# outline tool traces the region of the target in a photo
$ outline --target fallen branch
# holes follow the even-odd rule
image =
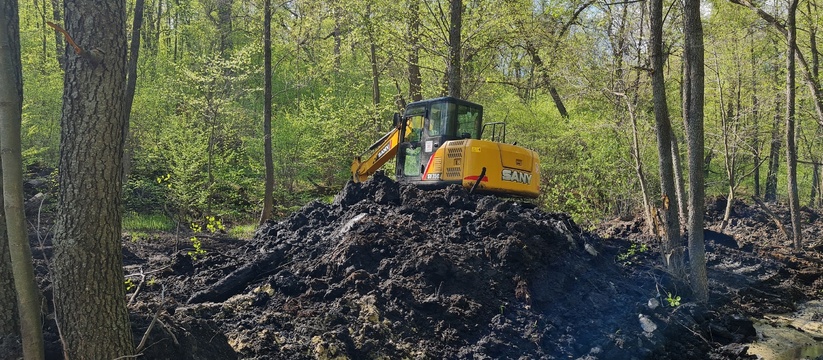
[[[783,233],[786,237],[787,240],[791,240],[792,238],[778,217],[770,210],[768,208],[764,202],[757,197],[752,195],[752,198],[759,207],[765,213],[773,220],[776,225]]]
[[[268,270],[277,266],[286,258],[286,252],[283,246],[277,248],[272,252],[264,255],[253,262],[246,264],[235,270],[208,288],[194,293],[187,301],[188,304],[206,302],[210,301],[215,302],[221,302],[226,300],[240,291],[245,288],[247,284],[258,278]]]

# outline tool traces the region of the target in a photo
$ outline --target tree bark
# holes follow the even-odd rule
[[[271,45],[271,0],[265,0],[264,5],[264,123],[263,121],[264,135],[265,185],[263,210],[262,210],[258,225],[262,225],[271,217],[273,206],[274,173],[271,132],[272,102],[272,83],[271,74],[272,70]]]
[[[761,194],[760,173],[761,155],[759,121],[759,100],[757,94],[757,66],[755,54],[754,40],[752,40],[751,61],[751,86],[752,116],[751,114],[753,132],[751,137],[752,139],[751,144],[754,164],[753,177],[754,197],[760,198]]]
[[[232,33],[233,29],[232,20],[232,12],[233,0],[217,0],[218,29],[220,42],[219,47],[219,52],[223,58],[229,58],[229,53],[233,49]]]
[[[780,104],[776,102],[773,125],[771,135],[771,139],[768,168],[764,194],[764,201],[769,202],[775,202],[777,198],[777,175],[779,168],[779,163],[780,149],[782,145],[780,134],[780,123],[781,125],[779,110]]]
[[[125,137],[123,167],[123,177],[124,181],[128,178],[131,168],[131,163],[134,151],[133,145],[130,141],[129,121],[136,89],[137,70],[140,45],[140,36],[143,20],[144,4],[144,0],[136,0],[133,22],[133,26],[129,51],[129,58],[127,68],[127,80],[125,98],[125,119],[123,133]]]
[[[409,84],[409,95],[412,101],[418,101],[422,100],[422,81],[419,64],[420,36],[420,21],[419,8],[420,0],[410,0],[409,5],[409,29],[407,35],[407,39],[409,46],[408,60]]]
[[[653,103],[655,116],[661,187],[663,222],[666,235],[661,248],[663,258],[669,273],[678,280],[685,280],[685,268],[679,223],[678,207],[673,203],[676,199],[671,151],[671,139],[672,129],[668,111],[664,78],[664,66],[662,49],[663,7],[662,0],[651,0],[650,5],[650,18],[651,22],[650,45],[652,68]]]
[[[4,206],[0,206],[0,352],[6,352],[10,358],[18,358],[22,356],[17,345],[20,340],[20,331],[18,317],[16,289],[15,291],[12,266],[9,251]],[[3,190],[2,181],[0,181],[0,204],[3,204]],[[2,179],[2,162],[0,159],[0,179]]]
[[[788,44],[787,53],[787,73],[786,77],[787,81],[786,105],[786,138],[787,176],[789,204],[791,216],[793,241],[795,249],[800,250],[802,243],[802,235],[801,231],[799,198],[797,182],[797,158],[795,124],[795,56],[797,44],[796,37],[796,12],[798,5],[798,0],[790,0],[787,25],[788,34],[787,35]]]
[[[125,297],[121,239],[123,132],[125,128],[126,45],[125,24],[125,2],[114,0],[76,0],[65,3],[66,30],[90,56],[68,53],[64,81],[58,186],[59,190],[58,213],[56,217],[52,271],[56,317],[63,333],[66,357],[72,359],[113,359],[132,356],[134,348]]]
[[[648,184],[646,179],[641,156],[635,110],[627,96],[623,95],[625,99],[631,122],[632,128],[632,155],[635,165],[635,172],[640,185],[644,211],[645,220],[650,234],[657,234],[658,230],[652,212],[652,208],[648,188]]]
[[[671,139],[672,165],[673,165],[675,185],[675,190],[677,194],[678,210],[681,223],[688,217],[688,201],[684,182],[683,169],[679,147],[679,142],[676,134],[672,130]]]
[[[63,42],[63,37],[61,33],[55,31],[56,58],[61,69],[65,70],[65,57],[64,59],[65,46]],[[53,19],[52,21],[55,23],[62,23],[62,11],[61,13],[62,2],[59,0],[51,0]]]
[[[449,57],[447,73],[448,79],[448,95],[457,98],[461,98],[461,43],[462,21],[462,0],[450,0],[450,16],[449,39]]]
[[[23,193],[21,131],[23,88],[18,9],[17,0],[0,0],[0,69],[0,136],[0,158],[2,162],[2,182],[5,234],[0,240],[7,240],[7,246],[0,246],[0,256],[5,258],[8,254],[11,266],[16,292],[18,317],[23,345],[23,354],[25,359],[43,359],[44,350],[40,309],[41,297],[35,281],[31,252],[28,240],[24,208]],[[5,309],[0,320],[7,326],[14,324],[15,319],[7,317],[7,311],[14,307],[3,305]],[[8,287],[6,273],[0,280],[4,288]],[[5,335],[7,328],[0,335]],[[5,264],[1,267],[8,269]]]
[[[696,296],[697,300],[704,303],[708,301],[708,283],[706,269],[704,234],[704,210],[705,206],[704,171],[704,59],[703,31],[700,13],[700,0],[686,0],[684,6],[684,24],[685,44],[684,55],[689,82],[687,109],[687,129],[689,164],[689,219],[687,228],[689,233],[690,285]]]

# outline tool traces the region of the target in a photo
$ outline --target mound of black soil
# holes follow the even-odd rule
[[[458,186],[428,192],[409,185],[400,185],[381,175],[364,183],[347,185],[331,204],[312,202],[283,221],[262,226],[250,242],[216,247],[194,261],[180,252],[173,258],[132,259],[131,267],[156,268],[151,285],[143,286],[133,306],[143,310],[133,316],[136,337],[142,335],[155,312],[160,320],[147,341],[146,358],[194,358],[319,359],[445,359],[548,359],[563,358],[606,359],[656,358],[691,359],[707,356],[713,346],[701,337],[707,327],[707,312],[692,304],[669,307],[662,272],[649,267],[627,268],[628,241],[603,240],[581,230],[567,215],[544,213],[528,203],[470,194]],[[731,335],[723,344],[745,340],[744,330],[730,329],[721,317],[716,326]]]

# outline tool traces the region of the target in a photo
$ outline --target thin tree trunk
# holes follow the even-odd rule
[[[110,359],[132,357],[134,346],[125,298],[121,235],[123,132],[125,128],[125,100],[127,44],[125,30],[125,2],[114,0],[73,0],[65,6],[66,30],[83,49],[82,54],[69,53],[66,59],[61,127],[60,159],[58,183],[59,193],[58,212],[56,216],[52,270],[56,318],[62,330],[66,359]]]
[[[626,102],[632,126],[632,155],[635,165],[635,172],[640,185],[644,211],[645,220],[650,234],[658,234],[658,230],[652,214],[652,208],[649,194],[647,181],[645,176],[640,150],[636,116],[635,115],[635,110],[627,96],[623,95]]]
[[[781,121],[780,116],[780,105],[779,102],[775,104],[775,110],[771,135],[771,140],[769,156],[769,162],[767,176],[765,185],[764,202],[775,202],[777,198],[777,175],[779,168],[780,149],[782,145],[780,130]]]
[[[0,85],[0,124],[0,159],[2,159],[2,184],[6,237],[0,235],[0,239],[8,241],[8,254],[5,246],[0,246],[0,257],[9,255],[17,298],[18,317],[23,345],[23,354],[25,359],[42,359],[44,355],[44,347],[40,309],[41,297],[36,284],[24,213],[21,134],[23,87],[18,10],[17,0],[0,0]],[[5,310],[1,321],[6,326],[14,324],[14,319],[8,319]],[[13,305],[2,305],[7,310],[13,309]],[[7,287],[6,278],[0,280]]]
[[[688,223],[690,268],[690,284],[696,296],[697,300],[704,303],[708,301],[708,283],[706,269],[704,234],[704,216],[705,200],[703,155],[704,151],[704,55],[703,32],[700,14],[700,0],[686,0],[684,7],[684,30],[685,38],[684,55],[689,81],[687,130],[689,161],[689,219]]]
[[[672,130],[667,105],[664,78],[662,35],[663,21],[662,11],[663,7],[662,0],[651,0],[650,5],[650,13],[651,25],[650,44],[652,68],[652,81],[654,101],[654,109],[658,147],[662,202],[664,219],[664,228],[666,235],[662,248],[662,255],[669,273],[676,279],[685,280],[685,266],[680,232],[678,208],[672,202],[676,200],[676,196],[671,151],[671,137]]]
[[[56,58],[61,69],[65,69],[65,64],[64,53],[65,51],[62,34],[56,31],[55,32]],[[51,0],[53,20],[53,22],[58,24],[62,23],[62,11],[61,13],[62,2],[59,0]]]
[[[798,4],[798,0],[790,0],[787,26],[788,34],[787,38],[788,42],[787,61],[787,76],[786,140],[787,174],[789,204],[791,215],[793,239],[795,249],[800,250],[802,243],[802,235],[801,231],[799,198],[797,182],[797,158],[795,124],[795,59],[796,45],[796,12]]]
[[[272,115],[272,84],[271,31],[271,0],[265,0],[264,5],[264,123],[263,121],[264,133],[265,185],[263,210],[262,210],[258,225],[262,225],[272,216],[273,202],[274,178],[274,167],[273,165],[271,119]]]
[[[409,5],[409,28],[407,36],[409,44],[408,62],[409,82],[409,95],[413,102],[422,100],[422,81],[419,64],[420,36],[420,21],[419,8],[420,0],[410,0]]]
[[[125,139],[125,146],[123,164],[123,175],[124,181],[127,180],[130,173],[134,148],[130,141],[129,121],[136,89],[137,69],[140,44],[140,36],[143,19],[144,0],[136,0],[134,13],[133,24],[127,69],[127,80],[125,98],[125,106],[124,108],[126,121],[124,123],[124,128],[123,132]]]
[[[233,0],[217,0],[218,29],[220,42],[219,47],[219,52],[223,58],[229,58],[229,53],[233,48],[232,33],[233,29],[232,20],[232,10]]]
[[[6,351],[9,358],[16,359],[22,357],[21,350],[16,345],[20,340],[20,331],[17,304],[17,296],[14,285],[14,281],[12,265],[9,250],[9,244],[7,234],[4,206],[0,206],[0,340],[0,350]],[[0,181],[0,204],[3,204],[3,190],[2,181]],[[2,179],[2,162],[0,159],[0,179]]]
[[[683,224],[687,218],[688,214],[687,210],[688,206],[688,200],[684,180],[683,171],[683,167],[680,154],[678,138],[672,130],[671,140],[672,163],[674,172],[675,188],[677,195],[678,208],[680,220]]]
[[[448,78],[448,95],[457,98],[461,98],[461,48],[462,16],[462,0],[450,0],[450,16],[449,39],[449,54],[447,74]]]
[[[761,155],[759,121],[759,102],[757,94],[757,74],[756,70],[757,66],[754,47],[754,41],[752,36],[751,65],[751,81],[752,93],[751,97],[752,105],[752,128],[753,128],[751,145],[753,150],[753,162],[754,166],[753,175],[754,197],[760,198],[761,194],[760,173]]]

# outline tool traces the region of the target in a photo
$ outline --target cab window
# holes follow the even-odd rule
[[[407,125],[410,130],[407,134],[405,140],[407,142],[416,142],[421,140],[422,130],[423,130],[424,118],[421,114],[420,116],[413,116],[407,119]]]
[[[442,135],[443,128],[443,124],[448,121],[448,103],[437,103],[432,106],[431,111],[429,119],[429,123],[428,130],[429,136],[438,136]]]
[[[457,108],[457,117],[458,127],[457,136],[463,138],[477,138],[478,133],[477,124],[479,113],[478,109],[460,105]]]

